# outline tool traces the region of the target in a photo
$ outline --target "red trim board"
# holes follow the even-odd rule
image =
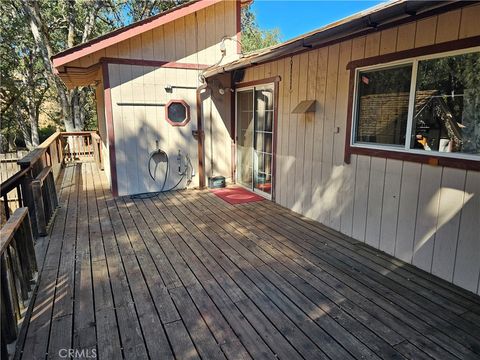
[[[193,2],[188,2],[181,6],[175,8],[170,11],[164,12],[157,15],[135,23],[129,26],[122,28],[99,37],[88,42],[66,50],[53,56],[52,59],[54,67],[58,67],[82,57],[89,55],[95,52],[148,31],[160,26],[198,11],[222,1],[223,0],[200,0]]]
[[[184,63],[172,61],[152,60],[135,59],[127,58],[115,58],[105,57],[100,59],[100,63],[118,64],[133,65],[144,66],[159,67],[180,69],[203,70],[210,66],[206,64],[188,63]]]

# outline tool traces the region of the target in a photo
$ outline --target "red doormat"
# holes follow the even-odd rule
[[[230,188],[216,189],[212,189],[211,192],[230,204],[234,205],[235,204],[240,204],[259,201],[265,200],[266,199],[252,192],[240,187],[232,187]]]

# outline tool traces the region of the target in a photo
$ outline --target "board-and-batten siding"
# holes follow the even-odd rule
[[[297,55],[246,69],[244,82],[280,75],[277,142],[276,201],[284,206],[366,243],[480,295],[480,172],[432,166],[390,159],[353,155],[349,165],[343,162],[348,95],[349,72],[346,68],[347,63],[353,60],[479,35],[480,4],[449,12]],[[317,108],[314,114],[291,114],[291,110],[303,99],[317,99]]]
[[[220,43],[224,35],[232,39],[225,41],[226,54],[221,63],[226,63],[238,58],[237,51],[237,44],[235,40],[237,32],[236,23],[236,6],[235,1],[222,1],[189,15],[185,16],[119,43],[80,58],[69,63],[68,66],[88,67],[99,62],[100,58],[109,57],[163,61],[174,61],[185,63],[214,64],[220,59]]]
[[[197,130],[195,89],[200,85],[200,70],[166,68],[121,64],[107,64],[111,91],[113,124],[115,141],[116,169],[119,195],[133,194],[160,190],[163,181],[153,182],[148,172],[148,159],[151,152],[156,149],[156,140],[159,140],[159,147],[167,152],[171,161],[170,180],[166,185],[166,189],[172,186],[178,181],[176,158],[179,150],[189,153],[196,174],[190,186],[198,186],[198,174],[197,141],[193,138],[192,131]],[[221,59],[220,44],[223,37],[234,37],[236,33],[236,2],[224,1],[124,41],[93,54],[87,59],[82,58],[80,66],[88,66],[89,62],[94,62],[103,57],[177,62],[182,63],[212,65]],[[204,104],[206,174],[230,175],[231,140],[230,135],[230,116],[228,111],[221,113],[229,101],[207,99]],[[150,103],[165,104],[172,99],[181,99],[186,101],[190,107],[190,122],[184,127],[173,127],[165,121],[165,108],[161,106],[136,106],[120,105],[117,103]],[[226,55],[222,61],[226,62],[237,58],[237,43],[233,40],[226,40]],[[190,89],[175,89],[170,93],[165,90],[166,85],[193,87]],[[212,127],[213,142],[210,137],[210,127]],[[213,157],[214,171],[210,171]]]

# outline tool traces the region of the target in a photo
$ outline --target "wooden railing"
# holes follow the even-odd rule
[[[49,166],[44,168],[31,184],[32,190],[33,201],[35,209],[37,228],[38,234],[43,236],[47,234],[47,226],[49,221],[53,219],[54,212],[58,205],[58,201],[54,178],[51,166]]]
[[[13,152],[0,154],[0,182],[2,183],[8,179],[20,170],[20,166],[16,163],[19,159],[24,157],[28,152],[27,150],[20,150]],[[8,196],[7,202],[13,205],[17,208],[16,204],[18,203],[18,196],[17,192],[11,192]],[[3,214],[4,209],[3,198],[1,200],[0,212]]]
[[[103,170],[104,170],[102,154],[102,145],[100,136],[96,133],[92,133],[91,135],[93,151],[94,159],[97,165],[98,169]]]
[[[95,160],[99,169],[103,169],[101,151],[101,139],[95,132],[83,132],[57,132],[52,135],[40,145],[18,161],[20,170],[1,184],[1,197],[3,204],[3,211],[7,220],[14,209],[24,206],[28,207],[32,224],[33,231],[35,236],[47,234],[45,230],[54,213],[53,209],[57,206],[55,182],[59,175],[62,167],[66,162]],[[9,202],[10,194],[15,192],[16,203]]]
[[[37,264],[35,254],[33,233],[30,224],[29,212],[27,208],[23,207],[16,210],[4,226],[0,229],[1,295],[1,359],[8,359],[8,352],[7,345],[13,342],[18,338],[19,330],[19,322],[22,318],[31,298],[31,292],[35,284],[37,276]]]
[[[79,161],[95,161],[99,169],[103,169],[101,150],[101,138],[94,132],[83,132],[56,132],[40,145],[17,162],[21,169],[1,183],[0,189],[3,206],[0,210],[4,215],[6,222],[0,230],[1,270],[1,358],[8,358],[6,345],[17,339],[18,331],[17,324],[28,304],[29,293],[36,278],[37,265],[35,260],[34,239],[48,234],[49,226],[54,218],[58,202],[55,182],[60,174],[61,169],[66,162]],[[13,192],[16,196],[14,203],[8,201]]]
[[[64,156],[66,161],[71,161],[80,160],[85,158],[89,158],[94,156],[94,148],[92,142],[92,134],[96,134],[95,133],[84,131],[86,132],[66,132],[62,133],[63,139],[67,138]]]

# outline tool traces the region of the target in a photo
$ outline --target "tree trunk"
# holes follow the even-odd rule
[[[67,131],[74,131],[83,130],[85,119],[85,113],[83,104],[85,103],[85,93],[80,89],[68,90],[59,77],[55,75],[53,65],[50,60],[53,54],[53,52],[48,31],[48,27],[44,24],[38,2],[36,1],[20,1],[22,8],[29,18],[31,31],[36,44],[40,50],[41,56],[45,69],[46,74],[50,85],[55,88],[58,94],[58,99],[64,124]],[[76,0],[64,0],[65,6],[65,11],[64,18],[67,24],[67,46],[70,47],[76,45],[75,30],[77,26]],[[95,25],[95,21],[98,11],[103,4],[103,0],[96,0],[85,6],[87,14],[81,38],[82,43],[87,41],[90,37]]]
[[[39,7],[37,1],[21,1],[21,3],[25,13],[29,16],[31,31],[36,44],[40,50],[42,60],[45,68],[45,72],[50,84],[56,89],[58,94],[60,107],[62,111],[62,115],[66,128],[72,128],[73,122],[71,116],[68,90],[67,90],[62,82],[58,77],[54,75],[53,66],[50,59],[53,54],[48,35],[48,31],[43,24]]]
[[[31,147],[35,147],[39,145],[38,121],[38,114],[37,109],[32,99],[28,99],[28,110],[29,120],[31,139]]]
[[[34,147],[31,141],[31,134],[29,128],[26,123],[27,122],[23,121],[23,117],[20,109],[16,107],[17,118],[19,119],[18,121],[18,125],[26,146],[28,150],[32,150]]]

